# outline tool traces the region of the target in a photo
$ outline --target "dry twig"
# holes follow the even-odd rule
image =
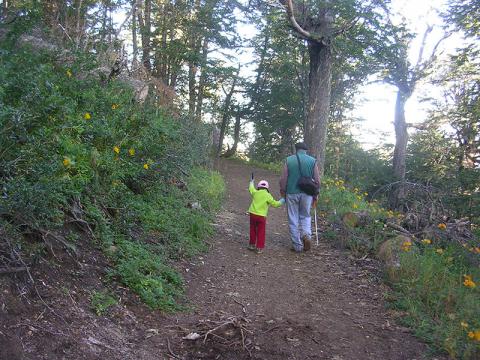
[[[174,357],[173,358],[182,360],[182,358],[177,355],[172,351],[170,343],[169,338],[167,338],[167,346],[170,356]]]

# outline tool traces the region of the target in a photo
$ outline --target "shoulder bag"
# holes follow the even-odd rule
[[[315,196],[319,194],[319,184],[314,178],[306,176],[304,176],[302,171],[301,164],[298,154],[296,154],[297,159],[300,173],[300,177],[297,184],[300,189],[306,194],[311,196]],[[316,163],[316,159],[314,165],[314,167]]]

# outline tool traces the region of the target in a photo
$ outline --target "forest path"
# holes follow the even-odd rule
[[[344,252],[321,240],[318,246],[313,245],[310,252],[299,254],[290,251],[286,211],[284,207],[279,209],[271,208],[268,216],[266,247],[264,253],[259,255],[247,250],[249,219],[246,213],[251,199],[247,189],[251,172],[254,171],[256,180],[265,179],[269,181],[273,196],[279,198],[278,176],[268,171],[254,168],[232,161],[221,160],[218,167],[225,179],[227,190],[224,208],[217,218],[217,231],[212,240],[212,249],[206,254],[189,263],[184,273],[187,284],[187,296],[194,308],[193,314],[176,314],[170,318],[183,330],[183,335],[196,329],[207,330],[233,319],[243,318],[248,322],[243,324],[243,341],[240,328],[226,324],[217,329],[204,343],[203,338],[195,341],[185,340],[178,336],[170,339],[170,353],[188,359],[328,359],[336,360],[387,359],[428,359],[428,348],[411,335],[407,329],[395,325],[391,312],[387,312],[383,295],[385,289],[379,280],[372,275],[366,262],[359,265]]]
[[[104,315],[98,316],[92,310],[91,295],[105,290],[108,265],[103,254],[88,243],[81,245],[81,256],[76,264],[64,253],[62,266],[41,265],[33,272],[40,292],[19,295],[15,286],[8,286],[7,278],[0,278],[0,360],[49,360],[53,359],[116,360],[212,359],[221,360],[251,359],[264,360],[300,360],[317,359],[340,360],[418,360],[428,358],[428,347],[412,336],[408,329],[395,325],[393,318],[402,314],[386,310],[383,295],[386,289],[377,275],[376,260],[350,258],[347,253],[322,240],[308,252],[299,254],[291,252],[285,208],[271,208],[267,223],[267,238],[265,252],[259,255],[247,250],[250,217],[245,214],[251,200],[247,187],[252,170],[258,180],[265,179],[270,182],[274,196],[278,197],[278,176],[265,170],[255,169],[237,162],[221,160],[218,166],[226,181],[227,190],[225,204],[215,221],[216,233],[210,240],[211,248],[207,253],[173,264],[184,276],[186,288],[185,304],[186,310],[172,314],[150,310],[137,296],[123,286],[115,286],[115,295],[119,302]],[[200,338],[191,340],[184,338],[189,334]],[[39,293],[43,296],[41,301],[36,298]]]

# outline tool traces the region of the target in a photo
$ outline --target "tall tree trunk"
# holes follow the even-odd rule
[[[261,77],[265,71],[265,58],[268,51],[269,39],[268,33],[266,34],[264,40],[264,41],[260,55],[260,59],[258,67],[255,81],[253,85],[253,91],[254,95],[251,99],[249,104],[248,109],[252,114],[256,111],[259,100],[259,95],[262,91],[266,76]]]
[[[239,141],[240,133],[240,129],[242,113],[241,112],[237,110],[236,115],[236,119],[234,127],[234,142],[232,146],[224,155],[224,157],[231,157],[235,155],[236,154]]]
[[[138,48],[137,39],[137,20],[136,18],[137,14],[137,10],[136,6],[137,0],[132,0],[132,41],[133,53],[132,55],[133,59],[132,59],[134,67],[136,67],[137,63]]]
[[[317,160],[320,176],[324,174],[325,156],[325,151],[327,135],[327,128],[331,94],[332,60],[331,49],[330,45],[325,45],[319,42],[309,41],[308,47],[310,64],[309,75],[309,85],[308,112],[304,132],[305,141],[309,149],[309,151]]]
[[[225,133],[231,116],[230,110],[232,97],[235,91],[236,84],[238,77],[236,76],[233,81],[233,83],[231,88],[229,92],[226,96],[224,105],[223,110],[222,122],[221,124],[219,140],[217,152],[217,156],[220,156],[222,150],[224,137],[225,137]]]
[[[140,27],[142,47],[142,62],[145,68],[150,72],[151,68],[150,60],[151,38],[151,0],[145,0],[144,4],[143,13],[143,18],[141,13],[139,13],[138,18],[139,23]]]
[[[397,180],[401,181],[405,181],[406,167],[406,154],[408,138],[407,126],[405,118],[405,104],[408,98],[400,89],[397,93],[397,96],[395,106],[395,116],[394,123],[396,140],[393,159],[393,166],[394,174]]]
[[[2,6],[2,11],[1,13],[3,17],[6,17],[7,15],[8,9],[8,5],[9,1],[8,0],[4,0]]]
[[[195,116],[195,121],[200,122],[202,117],[204,90],[207,72],[207,68],[208,46],[208,37],[205,37],[203,41],[202,49],[201,66],[201,70],[198,87],[196,111]]]
[[[188,78],[189,98],[189,102],[188,100],[189,107],[188,114],[190,119],[193,120],[195,112],[196,96],[196,80],[197,66],[192,62],[194,61],[190,61],[189,65]]]
[[[169,13],[170,7],[163,3],[162,8],[162,15],[160,44],[160,49],[157,49],[157,56],[158,62],[157,69],[159,76],[165,84],[169,85],[169,81],[167,73],[167,68],[168,56],[166,55],[167,47],[168,32],[169,28],[168,23]]]
[[[83,31],[81,28],[81,24],[83,19],[82,12],[81,7],[82,9],[83,0],[78,0],[76,3],[76,11],[77,9],[76,16],[76,24],[75,35],[76,39],[75,44],[76,48],[78,49],[80,45],[81,39],[83,35]]]
[[[104,44],[106,39],[106,35],[107,29],[106,31],[107,25],[107,16],[108,12],[107,11],[107,7],[106,3],[103,3],[102,20],[102,33],[101,38],[102,44]]]
[[[392,189],[392,193],[390,197],[390,206],[401,211],[404,201],[406,195],[405,191],[406,163],[406,159],[408,136],[407,126],[405,116],[405,104],[409,97],[409,96],[399,89],[397,95],[395,106],[395,111],[394,126],[396,139],[393,160],[393,167],[394,175],[399,184]]]

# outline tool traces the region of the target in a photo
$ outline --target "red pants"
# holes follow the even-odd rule
[[[266,221],[266,217],[257,215],[250,213],[250,240],[249,244],[255,246],[259,249],[263,249],[265,245],[265,235]]]

